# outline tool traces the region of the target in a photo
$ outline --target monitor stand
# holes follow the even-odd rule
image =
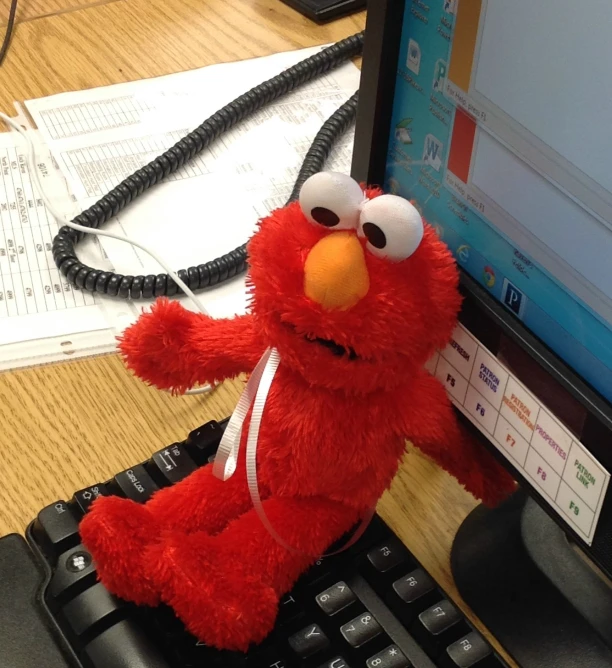
[[[451,567],[456,584],[462,597],[492,634],[522,668],[610,668],[612,661],[612,587],[549,516],[524,491],[520,491],[495,510],[480,505],[465,519],[454,540],[451,556]]]

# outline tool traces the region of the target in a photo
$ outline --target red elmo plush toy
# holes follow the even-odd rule
[[[443,386],[423,368],[434,351],[448,344],[460,305],[457,268],[447,248],[407,200],[362,187],[345,175],[322,172],[307,180],[298,201],[267,216],[248,245],[252,302],[249,315],[219,321],[187,311],[177,303],[161,300],[125,333],[119,345],[130,369],[154,386],[179,392],[196,384],[218,381],[252,371],[266,350],[275,349],[281,359],[265,405],[258,443],[258,479],[265,515],[284,545],[265,527],[251,501],[242,448],[234,475],[224,482],[213,475],[212,464],[198,470],[177,485],[158,491],[144,506],[118,497],[99,498],[81,524],[82,541],[92,552],[101,581],[116,595],[142,605],[168,604],[196,637],[211,646],[242,651],[264,639],[274,626],[279,600],[318,557],[366,516],[393,479],[405,449],[406,438],[455,476],[475,497],[494,505],[514,490],[514,482],[492,456],[461,429]],[[241,438],[247,438],[248,417]]]

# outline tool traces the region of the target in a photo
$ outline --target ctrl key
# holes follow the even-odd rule
[[[78,523],[66,501],[59,501],[46,507],[40,511],[36,520],[33,525],[33,535],[36,541],[42,548],[47,558],[54,563],[59,554],[79,543]]]

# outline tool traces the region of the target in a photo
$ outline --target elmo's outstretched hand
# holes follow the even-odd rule
[[[508,497],[516,489],[516,483],[504,468],[486,448],[477,442],[459,422],[444,388],[438,380],[423,370],[419,383],[419,392],[415,395],[413,403],[406,407],[403,417],[403,425],[404,433],[418,449],[431,458],[455,478],[474,496],[488,506],[495,506]]]
[[[222,320],[215,320],[207,316],[189,311],[176,302],[161,298],[154,305],[150,313],[144,313],[135,324],[126,330],[120,340],[119,347],[127,365],[137,376],[161,389],[167,389],[180,393],[197,384],[211,383],[233,377],[252,370],[264,351],[264,346],[255,333],[251,315]]]

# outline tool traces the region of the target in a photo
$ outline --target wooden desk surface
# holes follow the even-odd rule
[[[165,74],[221,62],[226,62],[334,41],[363,29],[365,20],[363,13],[320,28],[276,0],[21,0],[13,44],[4,66],[0,68],[0,110],[11,114],[13,101]],[[2,483],[0,487],[0,535],[22,530],[43,506],[60,498],[69,498],[74,490],[105,478],[149,456],[152,451],[184,436],[189,429],[211,418],[221,419],[231,412],[241,389],[238,382],[227,383],[207,397],[175,398],[148,388],[130,376],[115,355],[0,374],[0,423],[2,427]],[[440,583],[462,607],[449,571],[449,553],[454,532],[476,502],[452,480],[419,454],[409,449],[398,477],[379,505],[381,514]],[[9,0],[0,0],[0,17],[7,14]]]

